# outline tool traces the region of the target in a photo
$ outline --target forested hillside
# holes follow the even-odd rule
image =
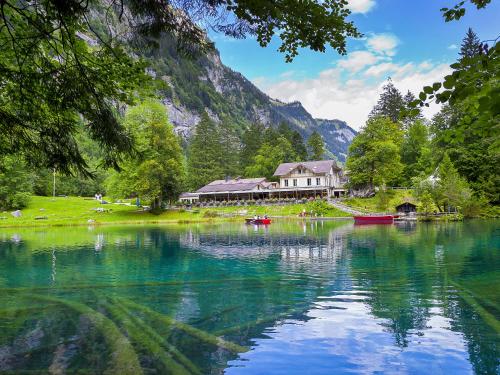
[[[275,126],[285,122],[307,139],[315,130],[323,136],[327,152],[342,162],[345,161],[347,149],[356,132],[343,121],[315,119],[305,109],[300,102],[285,103],[271,98],[261,91],[240,73],[234,71],[222,63],[218,51],[215,49],[210,52],[188,57],[179,50],[176,40],[167,34],[162,34],[154,45],[146,45],[132,40],[128,43],[133,53],[147,60],[148,72],[161,86],[159,93],[160,99],[167,108],[169,118],[178,133],[188,139],[205,110],[216,123],[228,121],[236,125],[237,131],[241,134],[248,125],[255,123],[260,123],[266,126]],[[105,31],[105,25],[109,25],[109,14],[104,22],[102,13],[96,12],[95,17],[96,28]],[[127,34],[123,23],[114,22],[116,29],[111,32]]]

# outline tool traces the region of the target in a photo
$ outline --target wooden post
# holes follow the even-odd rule
[[[53,172],[53,198],[55,198],[56,188],[56,170],[54,167]]]

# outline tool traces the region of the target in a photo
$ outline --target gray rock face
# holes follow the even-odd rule
[[[164,34],[158,41],[159,48],[148,50],[135,49],[131,43],[130,54],[138,58],[143,58],[150,63],[147,69],[147,74],[166,83],[169,87],[161,92],[162,101],[166,107],[171,121],[177,133],[188,138],[205,110],[216,122],[224,118],[242,127],[252,123],[258,122],[268,126],[276,126],[283,122],[287,123],[307,139],[314,130],[318,131],[323,136],[327,150],[341,161],[344,161],[348,146],[356,132],[340,120],[328,120],[316,119],[298,102],[285,103],[269,97],[241,74],[224,65],[217,50],[191,59],[181,55],[177,50],[175,38]],[[110,33],[125,42],[132,41],[132,30],[139,20],[134,19],[125,6],[122,22],[118,21],[117,14],[109,28]],[[96,9],[92,14],[107,24],[110,16]],[[82,39],[93,45],[96,41],[87,35],[80,35]]]

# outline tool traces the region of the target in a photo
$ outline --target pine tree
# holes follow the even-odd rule
[[[307,155],[308,157],[307,151],[306,144],[305,146],[304,140],[300,133],[297,131],[293,131],[291,137],[290,141],[299,161],[303,161],[307,160]]]
[[[402,125],[405,130],[409,128],[411,124],[418,120],[423,120],[424,118],[421,111],[421,107],[412,108],[411,103],[417,99],[412,92],[408,90],[407,94],[403,98],[405,112],[402,121]]]
[[[482,53],[482,45],[476,33],[470,27],[462,41],[461,48],[459,54],[461,58],[470,58]]]
[[[240,161],[240,170],[244,170],[253,163],[253,159],[257,152],[259,150],[263,143],[265,129],[264,125],[259,123],[255,123],[246,128],[242,135],[241,140],[242,146],[241,144]]]
[[[224,175],[228,177],[234,177],[240,173],[239,163],[241,142],[234,124],[227,120],[224,120],[220,125],[219,131],[220,137],[220,146],[223,157],[222,166]]]
[[[311,135],[308,140],[309,154],[309,159],[312,160],[322,160],[324,152],[325,152],[324,143],[323,139],[319,133],[315,130]]]
[[[225,177],[223,164],[225,156],[221,146],[219,131],[215,122],[211,120],[205,111],[200,121],[195,128],[194,133],[191,138],[188,150],[188,182],[191,189],[195,190],[217,179],[221,179]]]
[[[397,124],[399,120],[401,112],[405,107],[405,103],[402,95],[398,89],[393,85],[391,78],[389,78],[387,84],[383,86],[383,91],[377,103],[370,113],[368,118],[381,117],[387,117]]]
[[[280,136],[284,136],[288,140],[292,146],[299,161],[301,160],[303,161],[307,160],[307,149],[305,145],[304,140],[299,131],[293,130],[287,123],[283,122],[279,125],[277,130]],[[277,136],[272,132],[266,136],[266,140],[270,141]]]

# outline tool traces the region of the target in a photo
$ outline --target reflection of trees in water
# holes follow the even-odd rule
[[[80,291],[61,288],[70,284],[89,284],[87,292],[97,291],[109,296],[123,296],[210,333],[222,335],[245,346],[253,339],[264,336],[266,327],[278,325],[285,318],[307,319],[306,313],[320,296],[344,290],[366,291],[364,300],[375,317],[382,318],[398,346],[405,348],[419,333],[424,335],[433,313],[449,318],[451,329],[462,333],[467,345],[471,361],[477,373],[497,373],[499,364],[498,333],[485,320],[485,311],[495,319],[499,317],[497,289],[491,283],[500,268],[499,259],[492,241],[495,226],[483,223],[469,222],[465,224],[431,225],[420,224],[415,228],[383,226],[352,229],[351,225],[321,227],[320,223],[292,224],[288,227],[271,226],[267,231],[244,226],[187,227],[174,230],[158,228],[136,228],[113,232],[101,228],[86,236],[88,245],[54,246],[58,262],[57,277],[51,290],[73,299],[83,298],[94,308],[96,301]],[[17,281],[27,282],[35,270],[47,270],[41,277],[49,281],[55,268],[50,267],[54,259],[52,251],[31,253],[32,247],[23,234],[21,242],[12,241],[8,235],[0,245],[4,269],[24,269],[26,276],[14,275],[11,271],[2,276],[2,282],[11,286]],[[213,363],[202,368],[221,370],[230,356],[213,348],[202,355],[211,356]],[[179,339],[181,348],[188,344]],[[339,272],[349,277],[338,278]],[[100,244],[100,251],[96,252],[96,244]],[[100,288],[103,283],[111,287]]]
[[[373,227],[354,231],[349,244],[351,255],[350,271],[360,288],[371,292],[366,300],[374,315],[387,321],[387,327],[394,335],[397,346],[406,347],[414,334],[425,334],[425,330],[432,315],[431,308],[437,306],[438,313],[449,319],[452,330],[462,332],[467,345],[471,363],[477,373],[497,373],[499,366],[500,351],[497,345],[499,332],[498,318],[500,314],[497,301],[492,301],[499,294],[491,285],[500,267],[498,254],[493,249],[495,223],[469,222],[465,224],[419,225],[416,230],[401,228],[394,230],[389,227]],[[484,296],[492,296],[491,300]],[[461,289],[463,285],[467,291]]]

